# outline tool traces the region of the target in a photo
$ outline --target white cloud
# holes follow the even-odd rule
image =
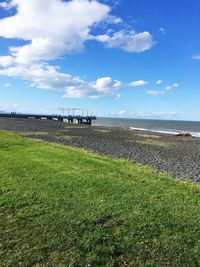
[[[123,115],[127,113],[125,110],[121,110],[119,113],[119,115]]]
[[[179,87],[179,84],[177,83],[175,83],[172,85],[175,89],[175,87]]]
[[[73,76],[67,73],[59,72],[58,68],[54,66],[50,66],[46,64],[40,65],[42,64],[26,66],[22,65],[15,66],[0,70],[0,75],[5,75],[11,77],[19,78],[28,81],[28,86],[37,87],[43,89],[61,91],[59,92],[64,93],[63,97],[76,98],[89,97],[94,99],[100,97],[106,96],[110,96],[116,98],[120,98],[119,90],[126,86],[126,84],[123,84],[121,81],[115,80],[110,77],[105,77],[99,78],[95,81],[89,82],[84,80],[77,76]]]
[[[54,90],[58,91],[62,94],[64,98],[82,98],[87,97],[93,99],[101,97],[109,96],[117,99],[121,97],[120,92],[121,89],[129,87],[135,87],[147,85],[149,81],[142,80],[138,80],[127,83],[114,79],[110,77],[103,77],[99,78],[95,81],[87,81],[80,78],[80,77],[71,75],[71,74],[60,72],[58,67],[54,66],[50,66],[46,63],[47,64],[35,64],[29,65],[19,64],[5,68],[6,69],[0,69],[0,75],[4,75],[21,79],[27,81],[29,87],[35,87],[48,90]],[[175,83],[162,90],[144,90],[147,94],[155,96],[161,95],[174,88],[179,86],[179,83]]]
[[[130,83],[129,82],[129,86],[133,87],[144,86],[148,84],[148,81],[140,80],[136,81],[134,81]]]
[[[137,81],[127,84],[109,77],[100,78],[93,82],[88,82],[81,79],[70,74],[60,72],[57,67],[49,65],[49,60],[53,60],[71,53],[77,53],[82,51],[85,47],[87,41],[98,41],[102,43],[108,48],[117,48],[129,52],[142,52],[151,48],[154,43],[152,35],[146,31],[138,33],[134,31],[124,30],[122,19],[111,14],[111,9],[109,5],[96,0],[73,0],[69,1],[55,0],[31,0],[27,1],[19,0],[12,0],[1,3],[0,8],[8,9],[15,7],[17,12],[9,17],[4,18],[0,20],[0,37],[6,38],[24,40],[26,44],[9,48],[9,55],[0,56],[0,74],[21,79],[28,81],[29,85],[44,89],[49,89],[65,91],[64,97],[77,97],[75,98],[88,97],[95,98],[108,95],[116,98],[120,98],[119,89],[126,86],[137,86],[146,85],[147,81]],[[93,29],[97,26],[101,26],[103,22],[104,25],[113,24],[118,24],[122,29],[116,31],[110,28],[103,34],[96,36],[93,33]]]
[[[7,67],[13,64],[14,62],[14,58],[11,56],[0,56],[0,66],[5,67]]]
[[[113,115],[119,116],[117,115],[123,116],[121,115],[128,117],[139,117],[143,118],[147,117],[158,118],[171,117],[181,114],[178,112],[148,112],[144,111],[138,112],[129,112],[127,111],[124,110],[120,111],[116,113],[112,114]]]
[[[163,95],[164,94],[168,91],[173,90],[175,88],[179,87],[179,84],[178,83],[174,83],[171,85],[167,86],[162,90],[147,90],[146,88],[145,92],[150,95],[155,96]],[[155,83],[158,85],[162,83],[163,82],[160,80]]]
[[[156,96],[165,94],[165,91],[163,90],[145,90],[146,93],[150,95]]]
[[[179,84],[177,83],[173,83],[175,84],[170,85],[165,88],[166,91],[169,91],[177,87],[179,87]]]
[[[19,66],[15,66],[0,70],[0,75],[5,75],[11,77],[19,78],[29,82],[30,87],[31,86],[35,86],[39,88],[46,89],[53,89],[57,90],[62,89],[68,84],[72,84],[74,85],[79,84],[83,81],[78,77],[75,77],[69,74],[58,72],[57,68],[52,66],[44,65],[35,65],[25,66],[21,65]]]
[[[17,0],[13,0],[9,2],[17,7],[17,13],[14,15],[0,20],[0,36],[7,38],[16,38],[28,41],[30,41],[30,43],[24,46],[14,47],[10,49],[12,55],[17,63],[30,63],[35,61],[48,60],[56,58],[59,56],[74,52],[80,52],[84,47],[84,42],[90,38],[89,33],[93,26],[101,22],[106,20],[109,16],[110,9],[108,5],[102,4],[96,1],[82,0],[74,0],[66,2],[59,0],[32,0],[27,1]]]
[[[10,87],[12,85],[10,83],[6,83],[2,86],[6,87]]]
[[[155,84],[159,85],[163,83],[163,81],[161,80],[159,80],[155,82],[157,83]]]
[[[191,58],[195,60],[200,60],[200,54],[196,54],[198,55],[195,55]]]
[[[165,28],[161,27],[159,30],[159,32],[163,34],[164,36],[166,33],[166,32]]]
[[[114,32],[112,36],[108,35],[95,36],[91,34],[91,30],[97,25],[103,22],[114,24],[120,24],[123,20],[110,14],[111,8],[107,5],[94,0],[73,0],[66,2],[59,0],[31,0],[27,1],[17,0],[13,0],[2,6],[6,7],[10,6],[16,6],[17,12],[14,16],[7,17],[0,20],[0,36],[6,38],[15,38],[24,40],[28,42],[25,46],[10,47],[10,58],[0,57],[0,64],[5,67],[14,63],[23,64],[29,64],[34,62],[51,60],[69,53],[79,52],[83,50],[87,40],[97,40],[104,43],[106,47],[113,48],[118,48],[130,52],[141,52],[150,49],[153,44],[153,36],[148,32],[135,33],[134,31],[126,31],[122,30]]]
[[[111,35],[107,34],[96,36],[95,39],[103,43],[104,43],[105,47],[110,48],[118,48],[127,52],[133,53],[136,52],[136,53],[143,52],[150,49],[154,44],[154,41],[152,36],[149,32],[145,32],[137,33],[134,31],[126,32],[128,31],[118,31]]]
[[[122,85],[122,83],[120,81],[116,80],[114,80],[110,77],[105,77],[101,78],[97,79],[97,80],[93,85],[92,83],[92,87],[96,89],[99,92],[105,92],[109,90],[111,88],[116,88],[116,89],[121,87]]]
[[[5,75],[9,77],[13,77],[21,79],[27,81],[29,87],[35,87],[48,90],[54,90],[58,91],[62,94],[64,98],[79,98],[88,97],[94,99],[101,97],[109,96],[117,99],[121,97],[120,90],[124,88],[131,87],[143,86],[148,84],[148,81],[142,80],[138,80],[127,83],[114,79],[110,77],[103,77],[99,78],[95,81],[87,81],[80,78],[80,77],[71,75],[71,74],[60,72],[58,67],[54,66],[50,66],[46,63],[44,64],[35,64],[29,65],[19,64],[8,67],[4,69],[0,69],[0,75]],[[147,94],[155,96],[161,95],[174,88],[179,86],[178,82],[166,87],[165,90],[144,90]],[[10,84],[6,84],[3,86],[10,86]]]
[[[117,99],[121,97],[119,93],[119,89],[120,89],[124,86],[122,82],[117,80],[114,80],[110,77],[102,77],[93,82],[86,82],[82,81],[79,86],[70,86],[66,88],[65,93],[63,97],[76,98],[89,97],[93,99],[100,98],[98,97],[110,96]]]

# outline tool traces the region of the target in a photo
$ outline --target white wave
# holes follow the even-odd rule
[[[198,132],[190,132],[192,136],[196,137],[200,137],[200,133]]]
[[[143,131],[156,133],[160,133],[167,134],[176,135],[182,132],[187,132],[185,131],[177,131],[179,130],[175,131],[168,131],[158,130],[154,130],[142,128],[129,127],[129,129]],[[196,137],[200,137],[200,132],[189,132],[192,136]]]

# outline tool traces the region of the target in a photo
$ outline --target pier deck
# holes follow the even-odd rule
[[[50,115],[44,114],[24,114],[12,112],[13,113],[0,113],[0,118],[12,118],[31,119],[38,119],[43,120],[41,119],[51,120],[66,121],[69,123],[73,123],[76,122],[79,124],[83,124],[90,125],[92,124],[92,120],[96,120],[96,117],[94,116],[90,116],[72,115],[62,115],[54,114]]]

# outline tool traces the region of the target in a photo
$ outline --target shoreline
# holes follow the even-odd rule
[[[136,130],[152,132],[159,133],[170,134],[174,135],[179,134],[188,133],[195,137],[200,137],[200,122],[194,121],[195,122],[188,121],[160,120],[132,119],[122,119],[118,118],[114,119],[106,118],[100,118],[100,119],[96,121],[95,120],[93,125],[95,126],[118,127],[118,126],[131,128]]]
[[[192,137],[199,138],[200,138],[200,132],[181,131],[169,131],[165,130],[167,131],[161,130],[154,130],[145,128],[141,128],[125,126],[104,126],[96,125],[92,125],[92,127],[100,127],[104,128],[102,127],[109,128],[119,128],[132,130],[145,132],[150,133],[160,134],[171,135],[175,136],[182,133],[188,133],[192,135]]]
[[[200,134],[199,132],[195,132],[177,131],[179,130],[175,131],[171,132],[171,131],[153,130],[141,128],[129,127],[130,130],[135,130],[147,132],[156,133],[170,135],[176,136],[177,134],[184,133],[188,133],[192,135],[192,137],[200,138]]]
[[[158,133],[147,131],[129,129],[128,127],[111,127],[93,126],[70,124],[54,121],[27,120],[6,120],[0,119],[0,130],[5,130],[19,132],[20,135],[27,137],[40,139],[52,143],[57,143],[69,146],[87,149],[96,153],[114,158],[125,159],[135,162],[150,165],[160,172],[166,172],[177,178],[190,179],[196,182],[200,182],[200,139],[195,137],[179,137],[174,135],[163,133]]]
[[[183,134],[187,133],[191,134],[191,137],[196,138],[200,138],[200,132],[194,132],[178,131],[178,129],[175,133],[175,131],[171,132],[171,131],[154,130],[142,128],[131,127],[125,126],[104,126],[96,125],[92,125],[92,127],[99,127],[107,129],[112,128],[118,128],[136,131],[141,132],[151,133],[163,135],[169,136],[167,135],[175,136],[179,134],[180,134],[184,133]]]

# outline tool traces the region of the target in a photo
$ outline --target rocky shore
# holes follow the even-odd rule
[[[134,162],[142,163],[150,165],[154,167],[159,171],[170,172],[173,176],[181,178],[190,179],[196,182],[200,182],[200,138],[178,136],[133,130],[126,128],[112,128],[85,126],[64,123],[55,121],[18,119],[8,119],[0,118],[0,130],[19,131],[21,135],[33,138],[38,138],[48,142],[60,143],[65,145],[85,148],[103,155],[107,155],[116,158],[121,158],[130,160]]]

